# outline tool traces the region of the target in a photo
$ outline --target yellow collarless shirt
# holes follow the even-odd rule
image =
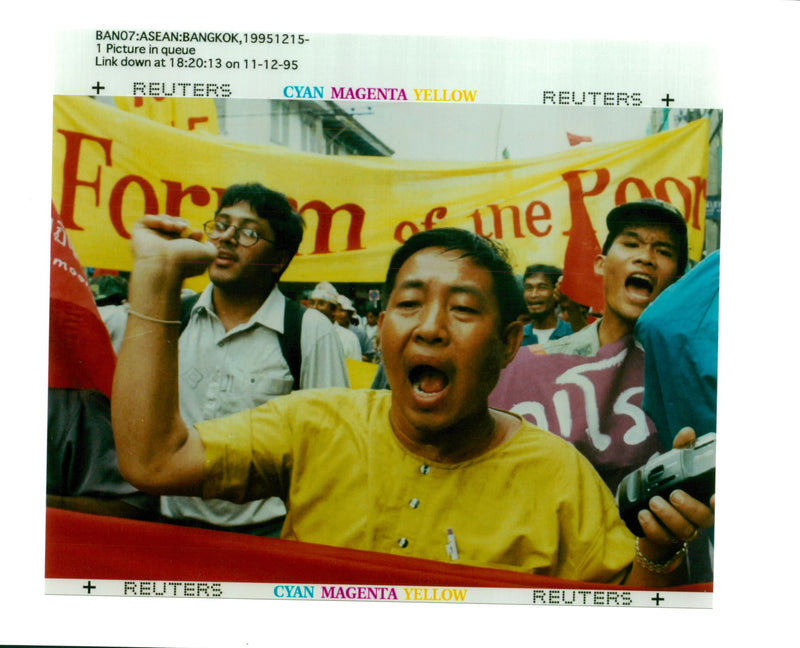
[[[634,539],[621,520],[611,493],[585,458],[565,441],[526,422],[510,440],[479,457],[457,464],[437,464],[413,455],[398,442],[389,424],[390,391],[332,389],[304,390],[229,417],[196,424],[207,450],[203,496],[243,501],[277,495],[285,500],[288,511],[282,538],[479,566],[501,568],[585,581],[619,582],[633,559]],[[448,530],[452,530],[458,554],[448,550]]]

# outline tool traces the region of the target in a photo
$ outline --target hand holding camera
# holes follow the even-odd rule
[[[687,545],[698,537],[699,528],[708,528],[714,525],[715,434],[708,434],[697,440],[693,429],[684,427],[675,438],[673,450],[653,458],[644,466],[625,477],[618,486],[617,497],[621,516],[633,533],[637,535],[635,562],[639,569],[637,579],[642,580],[642,574],[647,574],[641,584],[653,585],[652,578],[671,580],[672,574],[684,561]]]
[[[619,484],[616,496],[620,511],[620,515],[630,530],[636,535],[641,537],[646,535],[639,520],[640,511],[648,509],[652,499],[656,497],[669,502],[672,491],[679,490],[707,505],[715,491],[715,433],[710,433],[701,437],[687,447],[679,447],[651,459],[647,464],[626,476]]]

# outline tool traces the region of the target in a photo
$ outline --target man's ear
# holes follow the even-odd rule
[[[596,275],[604,276],[604,271],[606,256],[602,254],[598,254],[594,261],[594,271]]]
[[[506,326],[503,332],[502,340],[504,348],[502,363],[504,369],[514,358],[519,348],[523,338],[523,323],[518,320],[514,320]]]

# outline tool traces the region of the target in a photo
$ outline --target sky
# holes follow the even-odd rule
[[[566,132],[592,137],[592,144],[606,144],[645,137],[652,108],[600,108],[565,106],[545,106],[437,104],[366,103],[336,102],[344,109],[354,115],[360,123],[395,151],[394,159],[483,162],[500,160],[505,148],[512,159],[523,159],[556,153],[569,148]]]

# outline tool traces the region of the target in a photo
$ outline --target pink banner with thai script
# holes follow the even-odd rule
[[[633,338],[628,336],[612,344],[603,346],[597,354],[589,357],[561,354],[547,355],[531,353],[532,347],[522,347],[514,360],[502,373],[497,385],[490,397],[490,406],[519,414],[538,426],[564,438],[578,448],[592,463],[612,490],[625,475],[646,462],[649,457],[662,450],[654,425],[642,409],[644,386],[644,353],[633,342]]]

